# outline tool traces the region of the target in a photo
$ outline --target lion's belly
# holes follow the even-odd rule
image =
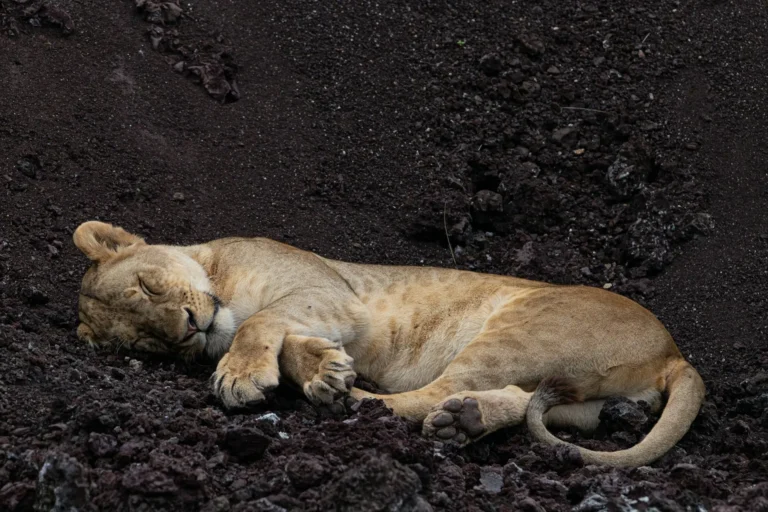
[[[546,285],[505,277],[445,269],[412,267],[386,267],[357,265],[328,261],[367,308],[369,321],[364,337],[345,345],[346,350],[355,360],[355,368],[358,373],[368,377],[388,391],[399,392],[418,389],[436,379],[456,357],[480,332],[489,316],[513,298],[531,288]]]
[[[370,337],[367,343],[355,344],[346,347],[347,351],[355,360],[355,368],[358,373],[373,380],[382,388],[390,392],[400,392],[418,389],[438,378],[459,353],[475,338],[498,303],[505,302],[500,299],[489,298],[477,304],[470,304],[458,309],[446,307],[421,308],[417,306],[406,306],[372,315]]]
[[[375,381],[386,390],[393,392],[400,392],[418,389],[428,384],[439,377],[460,351],[464,349],[480,331],[483,323],[482,319],[464,318],[457,321],[447,322],[429,333],[415,331],[401,333],[399,338],[390,339],[390,362]]]

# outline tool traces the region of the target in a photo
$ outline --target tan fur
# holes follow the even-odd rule
[[[264,399],[264,391],[277,385],[280,375],[299,385],[313,402],[326,403],[349,390],[356,371],[394,394],[379,396],[399,415],[422,421],[450,395],[476,393],[489,431],[520,421],[535,388],[543,379],[558,375],[576,380],[586,400],[598,400],[611,396],[657,396],[668,389],[669,369],[685,362],[667,331],[651,313],[627,298],[593,287],[557,286],[510,277],[433,268],[362,265],[334,261],[267,239],[223,239],[188,247],[153,245],[108,224],[89,222],[77,228],[74,243],[95,263],[84,276],[80,299],[80,337],[93,343],[114,342],[133,348],[193,355],[202,352],[221,358],[214,376],[214,390],[226,406],[233,407]],[[589,426],[595,422],[580,412],[587,403],[555,407],[542,417]],[[692,391],[690,402],[698,408],[703,398],[703,384]],[[189,311],[201,332],[188,330]],[[353,388],[350,394],[357,398],[375,396]],[[685,433],[690,423],[676,426]]]

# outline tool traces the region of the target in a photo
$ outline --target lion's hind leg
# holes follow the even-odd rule
[[[482,391],[464,391],[450,396],[434,406],[423,422],[422,433],[426,437],[442,441],[450,441],[463,446],[479,439],[497,430],[522,423],[525,417],[525,413],[532,394],[523,390],[517,386],[510,385],[502,389]]]
[[[380,395],[353,388],[350,395],[356,399],[380,399],[398,415],[418,421],[423,420],[422,432],[425,437],[445,442],[452,442],[464,446],[500,429],[518,425],[524,421],[527,408],[533,393],[512,385],[499,389],[480,391],[463,391],[451,393],[449,382],[442,382],[438,381],[419,390],[391,395]],[[594,430],[599,423],[599,416],[604,400],[591,400],[552,407],[544,416],[545,425],[560,427],[574,427],[586,431]]]
[[[349,395],[354,399],[358,400],[369,399],[381,399],[387,407],[391,408],[396,415],[415,421],[422,421],[431,410],[435,403],[442,399],[468,387],[463,379],[448,378],[442,376],[431,383],[417,390],[385,395],[375,394],[353,387]]]
[[[450,396],[434,406],[423,422],[422,432],[424,436],[435,440],[453,442],[461,446],[474,442],[497,430],[518,425],[524,422],[527,408],[533,393],[526,392],[516,386],[508,386],[499,390],[461,392]],[[604,399],[580,401],[580,397],[574,397],[569,403],[552,407],[543,417],[543,422],[547,427],[566,428],[575,428],[584,432],[590,432],[596,429],[600,422],[599,416],[605,401]],[[658,410],[661,402],[660,395],[648,392],[631,395],[626,398],[635,401],[644,400],[650,404],[652,410]]]

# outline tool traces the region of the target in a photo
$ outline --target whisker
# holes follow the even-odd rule
[[[118,354],[120,349],[121,349],[123,345],[127,342],[127,340],[123,340],[117,347],[115,351],[115,354]]]

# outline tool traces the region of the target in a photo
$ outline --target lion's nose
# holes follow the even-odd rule
[[[200,331],[193,313],[189,308],[184,308],[188,315],[188,331],[191,332],[195,332]]]

